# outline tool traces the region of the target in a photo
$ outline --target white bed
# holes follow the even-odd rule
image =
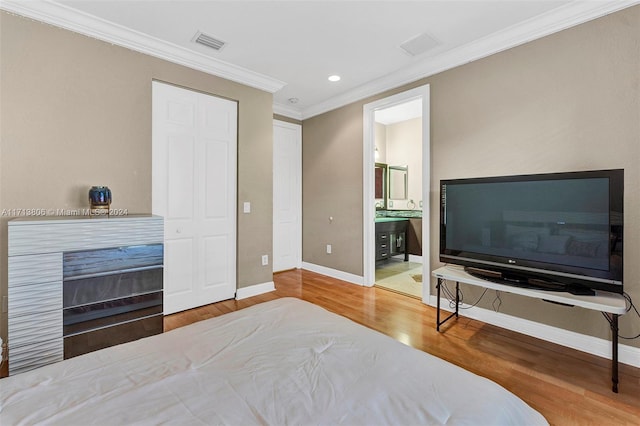
[[[423,424],[524,425],[548,424],[544,418],[520,399],[497,384],[312,304],[293,298],[283,298],[203,321],[159,335],[91,353],[0,380],[0,424],[5,425],[42,423],[67,425],[178,424],[282,425],[286,424],[411,425]]]

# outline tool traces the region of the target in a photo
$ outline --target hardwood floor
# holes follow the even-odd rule
[[[439,357],[498,383],[518,396],[544,415],[551,425],[640,425],[640,369],[620,364],[620,387],[618,395],[611,391],[610,364],[608,360],[570,349],[463,317],[447,322],[441,334],[435,331],[435,309],[423,304],[418,300],[379,288],[365,288],[304,270],[293,270],[273,275],[277,291],[238,301],[229,300],[179,313],[165,317],[165,331],[280,297],[296,297],[316,304],[390,336],[404,343]]]

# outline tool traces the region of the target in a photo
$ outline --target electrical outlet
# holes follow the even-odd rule
[[[326,252],[327,254],[331,254],[332,252],[332,248],[331,244],[327,244],[326,248]]]
[[[251,211],[251,203],[249,202],[244,202],[243,205],[243,213],[250,213]]]
[[[269,261],[268,259],[268,255],[263,255],[262,258],[262,266],[264,266],[268,265]]]

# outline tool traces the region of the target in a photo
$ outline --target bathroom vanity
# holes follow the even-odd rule
[[[406,242],[407,238],[407,233],[408,219],[395,217],[380,217],[376,219],[375,227],[376,229],[376,261],[381,261],[397,255],[404,254],[404,262],[409,260]]]

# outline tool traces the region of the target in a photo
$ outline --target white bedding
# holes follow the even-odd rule
[[[0,380],[0,425],[47,423],[67,425],[176,424],[282,425],[286,424],[409,425],[425,424],[522,425],[547,424],[543,417],[517,397],[497,384],[307,302],[291,297],[264,303],[158,335],[91,353]]]

